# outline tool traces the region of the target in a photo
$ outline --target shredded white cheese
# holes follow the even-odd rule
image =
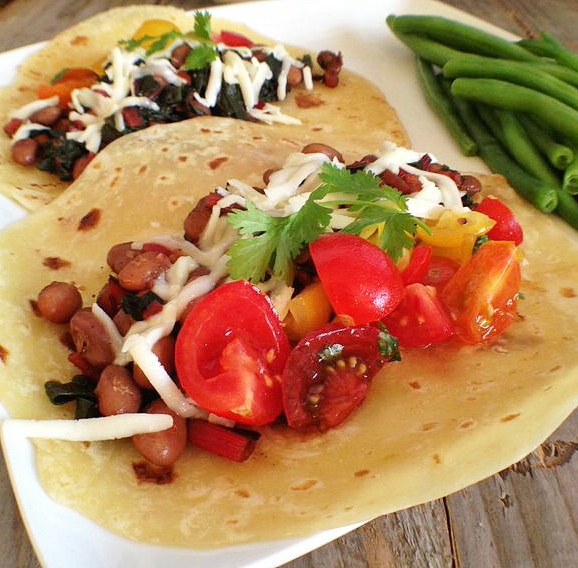
[[[130,353],[134,362],[139,366],[168,407],[176,413],[181,416],[189,418],[205,418],[207,413],[198,407],[189,399],[183,394],[152,351],[145,338],[140,334],[134,334],[127,338],[125,343],[125,347]]]
[[[10,119],[27,120],[30,116],[36,112],[45,108],[51,107],[59,104],[59,98],[56,94],[55,96],[45,99],[39,99],[31,102],[12,112],[9,116]]]
[[[159,105],[145,97],[135,96],[134,90],[135,80],[151,75],[158,77],[173,85],[185,85],[186,80],[171,63],[171,54],[175,48],[186,42],[194,49],[200,42],[190,39],[177,38],[159,51],[148,55],[142,47],[129,52],[118,45],[111,50],[105,67],[106,81],[101,81],[89,87],[72,90],[70,120],[83,124],[84,130],[67,132],[67,138],[84,144],[89,151],[95,153],[99,151],[102,137],[102,128],[106,120],[112,117],[114,127],[121,133],[126,127],[121,109],[132,106],[159,111]],[[204,95],[195,91],[193,95],[204,107],[213,108],[216,104],[224,82],[239,85],[244,106],[254,119],[267,123],[301,124],[299,120],[283,114],[277,107],[268,103],[260,108],[256,107],[263,84],[273,77],[273,71],[265,61],[258,61],[249,48],[231,48],[220,44],[216,47],[220,55],[210,63],[209,76]],[[303,69],[303,83],[306,89],[311,90],[313,85],[311,69],[289,55],[283,46],[278,45],[274,47],[259,47],[267,54],[271,55],[281,62],[281,71],[278,80],[277,95],[280,102],[285,99],[287,92],[287,76],[292,65]],[[58,104],[58,96],[47,99],[34,101],[16,110],[9,116],[25,121],[36,111],[48,106]],[[19,131],[13,142],[29,136],[30,131],[46,127],[30,126]]]
[[[32,132],[37,131],[44,130],[48,130],[48,127],[37,123],[29,122],[23,122],[18,128],[14,134],[12,138],[12,144],[19,140],[29,138]]]
[[[6,419],[2,425],[3,431],[31,438],[56,439],[74,441],[100,441],[131,437],[135,435],[163,431],[173,426],[173,417],[168,414],[136,413],[128,413],[102,417],[71,420],[64,419],[58,420]]]

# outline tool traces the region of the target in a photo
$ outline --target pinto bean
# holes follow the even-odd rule
[[[112,246],[107,255],[107,263],[112,270],[118,274],[126,264],[140,254],[142,251],[132,248],[132,242],[124,242]]]
[[[322,143],[310,143],[305,146],[301,151],[301,152],[306,154],[311,153],[322,153],[326,155],[332,161],[335,157],[339,162],[344,162],[342,154],[337,150],[330,146]]]
[[[37,300],[37,306],[38,310],[43,317],[54,323],[60,324],[69,322],[75,312],[82,308],[82,298],[78,290],[73,284],[64,282],[53,281],[42,289],[39,294]]]
[[[25,138],[17,141],[11,146],[11,157],[14,162],[20,165],[27,166],[33,165],[37,161],[40,145],[34,138]]]
[[[133,444],[139,453],[149,461],[158,466],[165,467],[174,464],[183,452],[186,446],[187,440],[187,433],[186,420],[169,409],[165,403],[159,399],[150,404],[146,411],[147,413],[164,414],[170,414],[173,418],[174,423],[172,427],[166,430],[154,433],[139,434],[132,437]]]
[[[77,311],[72,317],[70,321],[70,333],[76,350],[90,365],[101,369],[112,363],[115,357],[115,353],[109,336],[104,326],[92,312],[89,308],[84,308]]]
[[[104,368],[100,375],[95,392],[98,399],[98,405],[100,413],[104,416],[138,412],[141,405],[141,393],[140,389],[133,379],[127,368],[119,365],[111,364]]]
[[[184,231],[185,239],[193,243],[197,243],[210,217],[214,204],[218,201],[219,197],[216,193],[212,193],[201,198],[187,216],[184,223]]]
[[[317,61],[321,68],[326,71],[331,71],[338,74],[341,70],[343,64],[343,60],[341,52],[337,53],[327,50],[323,50],[319,52],[317,57]]]
[[[152,347],[152,351],[158,358],[161,364],[170,376],[174,373],[174,358],[175,340],[171,335],[167,335],[158,340]],[[153,388],[149,380],[137,364],[133,366],[133,379],[137,385],[144,389],[149,389]]]
[[[480,180],[476,177],[468,174],[461,175],[461,181],[459,184],[459,189],[466,192],[467,194],[472,195],[481,191],[482,187]]]
[[[131,291],[141,291],[151,289],[154,283],[154,280],[164,272],[171,266],[171,262],[167,255],[158,251],[151,250],[142,252],[125,265],[118,274],[118,279],[121,286],[125,289]]]
[[[268,168],[263,174],[262,178],[264,183],[267,184],[269,183],[271,176],[274,172],[278,171],[278,168]]]
[[[170,59],[171,63],[176,70],[180,69],[184,64],[186,59],[192,48],[187,44],[185,43],[178,46],[172,50]]]
[[[303,80],[303,70],[298,67],[292,65],[289,69],[287,77],[287,85],[290,87],[295,87],[299,85]]]
[[[63,113],[63,109],[58,105],[44,107],[36,111],[30,115],[29,120],[34,123],[40,124],[46,126],[52,126],[59,120]]]

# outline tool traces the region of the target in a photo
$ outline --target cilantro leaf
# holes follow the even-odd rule
[[[399,349],[399,343],[396,337],[392,336],[383,324],[378,323],[380,330],[378,336],[378,347],[380,354],[385,357],[388,362],[401,361],[401,355]]]
[[[300,210],[286,217],[274,217],[260,210],[249,201],[246,210],[236,210],[228,214],[228,220],[240,233],[243,238],[236,241],[229,251],[229,270],[233,278],[260,282],[271,272],[291,284],[293,276],[293,261],[307,245],[316,240],[330,225],[332,214],[337,207],[346,211],[352,216],[352,221],[342,231],[358,235],[367,227],[381,225],[382,229],[379,235],[379,244],[396,262],[401,256],[404,249],[413,247],[413,236],[422,222],[407,212],[406,198],[393,188],[381,185],[381,180],[371,173],[360,171],[353,173],[346,169],[325,163],[322,167],[319,177],[322,183],[312,192]]]
[[[250,237],[237,240],[228,253],[230,257],[229,266],[231,277],[235,279],[245,279],[257,283],[264,280],[269,270],[287,282],[291,282],[293,277],[293,260],[309,243],[314,241],[329,225],[331,210],[320,205],[309,199],[298,212],[286,217],[275,217],[267,214],[248,201],[246,210],[236,210],[230,213],[227,218],[231,225],[239,231],[242,236]]]
[[[359,235],[366,229],[373,226],[382,226],[379,236],[379,246],[388,253],[395,263],[403,254],[403,250],[413,246],[413,239],[418,225],[423,226],[422,222],[410,214],[407,210],[407,198],[398,191],[388,186],[382,186],[380,178],[368,172],[360,172],[352,173],[348,170],[336,168],[325,163],[319,176],[324,183],[315,191],[324,196],[334,193],[352,194],[353,199],[349,200],[341,198],[334,203],[339,206],[349,206],[350,213],[355,213],[356,217],[352,222],[341,230],[346,233]]]
[[[182,32],[174,30],[163,34],[157,38],[148,37],[148,40],[155,39],[151,44],[146,50],[146,54],[150,55],[158,51],[164,50],[168,44],[176,39],[183,37]]]
[[[195,21],[194,26],[194,32],[196,36],[199,41],[203,41],[208,43],[212,43],[211,32],[211,16],[209,12],[205,11],[204,12],[196,11],[194,17]]]
[[[185,71],[194,70],[199,70],[204,68],[207,66],[218,57],[216,49],[211,46],[202,44],[192,49],[188,54],[185,60],[183,67]]]

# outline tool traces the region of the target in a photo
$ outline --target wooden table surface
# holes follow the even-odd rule
[[[287,564],[286,568],[336,567],[359,568],[458,568],[546,568],[578,566],[578,460],[573,457],[578,445],[578,412],[575,412],[540,448],[519,463],[485,481],[438,501],[380,518],[314,552]],[[50,38],[56,32],[101,10],[134,2],[118,0],[0,0],[0,51]],[[544,28],[553,32],[568,46],[578,52],[578,2],[571,0],[446,0],[447,4],[460,8],[519,35],[531,35]],[[3,462],[0,457],[0,568],[37,568],[39,564],[20,519]],[[227,0],[184,0],[171,3],[191,9],[203,6],[224,4]]]

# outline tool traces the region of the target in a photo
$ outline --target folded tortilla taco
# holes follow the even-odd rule
[[[12,85],[0,90],[0,122],[5,130],[0,139],[0,191],[29,209],[35,209],[51,200],[62,191],[94,155],[116,137],[152,124],[172,122],[207,114],[275,124],[286,122],[309,133],[321,129],[341,135],[385,126],[391,130],[396,122],[392,108],[383,104],[383,95],[367,81],[348,71],[341,72],[342,58],[340,53],[309,54],[301,49],[281,46],[241,25],[225,21],[212,21],[206,12],[191,13],[173,7],[145,5],[117,8],[95,16],[61,33],[25,61]],[[363,93],[365,104],[360,104],[359,93]]]
[[[337,427],[313,433],[276,423],[259,428],[261,436],[252,455],[240,464],[189,446],[172,468],[169,483],[148,482],[135,474],[135,464],[143,461],[130,440],[80,442],[36,439],[37,472],[49,496],[116,533],[139,541],[201,549],[298,536],[359,521],[439,498],[493,474],[523,457],[541,443],[577,405],[577,370],[573,347],[578,326],[573,271],[578,255],[577,236],[557,219],[537,213],[509,189],[501,176],[482,177],[483,193],[495,195],[513,210],[524,228],[522,276],[516,319],[496,340],[471,343],[449,339],[426,348],[403,348],[401,361],[388,363],[374,376],[363,404]],[[0,339],[0,399],[14,419],[71,419],[70,405],[52,406],[43,392],[46,381],[64,381],[74,373],[69,347],[62,340],[63,328],[38,317],[33,307],[40,288],[54,280],[72,282],[81,292],[85,305],[94,302],[109,274],[105,256],[113,245],[129,241],[147,243],[159,235],[182,235],[183,220],[197,201],[230,181],[248,194],[263,186],[262,172],[282,166],[293,152],[303,149],[302,135],[283,125],[275,129],[252,123],[207,117],[133,133],[112,143],[59,198],[0,234],[0,308],[4,317]],[[332,142],[348,165],[380,149],[382,141],[372,135],[363,139],[337,136]]]

